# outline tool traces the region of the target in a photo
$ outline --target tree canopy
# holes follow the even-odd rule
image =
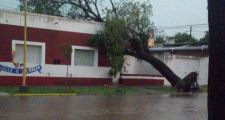
[[[173,38],[176,44],[177,43],[189,43],[189,44],[193,43],[197,43],[197,39],[190,35],[186,33],[180,33],[180,32],[176,34],[173,36]]]
[[[155,37],[156,35],[155,39],[155,43],[158,44],[164,44],[166,41],[166,35],[163,30],[156,30],[156,28],[154,32],[156,33]]]
[[[136,46],[130,46],[134,41],[135,39],[135,43],[142,44],[146,44],[147,42],[148,36],[148,32],[150,32],[152,27],[153,27],[153,24],[150,19],[152,14],[151,12],[151,8],[152,8],[150,4],[145,2],[143,3],[127,1],[123,0],[120,4],[116,3],[114,7],[117,8],[116,11],[113,9],[108,9],[106,15],[105,29],[103,31],[99,31],[93,38],[92,41],[92,45],[99,47],[103,47],[106,49],[108,56],[110,62],[112,66],[112,68],[110,71],[110,75],[116,75],[116,73],[120,72],[123,66],[124,59],[123,56],[125,51],[133,51],[131,52],[135,53],[135,49],[132,49]]]
[[[63,11],[62,13],[61,9],[64,4],[63,2],[58,2],[61,0],[28,0],[28,11],[31,12],[44,14],[49,15],[59,16],[63,16]],[[24,10],[24,0],[19,0],[20,4],[19,6],[20,10]]]

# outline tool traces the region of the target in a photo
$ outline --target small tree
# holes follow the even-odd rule
[[[198,42],[197,41],[197,39],[192,36],[188,35],[190,34],[184,33],[180,33],[180,32],[174,35],[176,36],[173,37],[175,41],[175,43],[189,43],[190,44]]]
[[[157,31],[155,43],[158,44],[162,44],[166,42],[166,36],[164,32],[165,31]]]
[[[72,46],[70,44],[63,44],[65,45],[61,45],[61,49],[64,55],[68,62],[69,61],[71,60]],[[70,79],[71,76],[69,74],[69,70],[68,69],[70,64],[67,64],[67,73],[66,71],[67,80],[65,81],[65,85],[69,87],[69,92],[71,88]]]

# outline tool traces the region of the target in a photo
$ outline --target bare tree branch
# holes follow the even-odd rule
[[[98,12],[96,13],[93,11],[90,5],[90,1],[86,0],[84,0],[84,2],[83,4],[81,0],[73,1],[75,0],[69,0],[69,3],[76,6],[82,10],[83,10],[83,11],[85,14],[85,19],[89,19],[93,20],[97,22],[102,22],[104,21],[103,18],[101,18],[100,14]],[[96,8],[97,6],[97,0],[96,2]]]
[[[92,1],[94,0],[91,0],[96,10],[98,17],[102,18],[101,17],[101,14],[100,16],[98,5],[97,6],[98,0]]]
[[[116,9],[112,0],[110,0],[111,5],[114,13],[117,18],[118,18],[118,15]]]

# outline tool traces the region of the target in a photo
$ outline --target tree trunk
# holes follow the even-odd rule
[[[208,120],[224,120],[225,118],[225,1],[223,0],[208,0],[209,30],[209,67],[208,88]]]
[[[134,47],[136,52],[130,52],[126,51],[125,54],[133,56],[139,59],[144,60],[150,64],[162,74],[170,83],[172,87],[176,87],[178,92],[189,92],[191,91],[196,92],[196,90],[198,90],[197,78],[198,74],[196,72],[192,72],[182,79],[173,72],[167,65],[157,58],[153,56],[147,47],[140,44],[138,46],[138,43],[134,43],[136,47]]]
[[[120,77],[120,73],[118,71],[117,75],[113,76],[112,81],[112,82],[114,86],[118,86],[119,84]]]
[[[150,53],[147,52],[142,49],[139,49],[138,53],[142,60],[144,60],[149,63],[155,68],[170,82],[172,87],[174,87],[178,84],[177,83],[181,81],[182,79],[175,74],[167,65],[160,60],[156,58]]]

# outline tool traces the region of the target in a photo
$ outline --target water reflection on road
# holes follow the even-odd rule
[[[105,95],[107,96],[99,95],[95,96],[95,95],[68,96],[49,96],[39,97],[35,96],[31,97],[22,97],[4,96],[0,96],[0,120],[65,120],[203,120],[207,119],[207,94],[185,95],[153,94],[148,95]]]

